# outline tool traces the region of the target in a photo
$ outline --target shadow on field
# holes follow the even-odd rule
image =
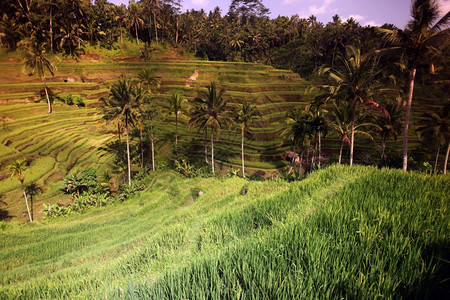
[[[6,221],[11,219],[12,217],[13,216],[9,216],[9,212],[8,211],[3,209],[4,208],[0,208],[0,221]],[[7,204],[3,201],[1,199],[3,196],[4,195],[0,194],[0,204],[3,206],[4,205],[6,206]]]

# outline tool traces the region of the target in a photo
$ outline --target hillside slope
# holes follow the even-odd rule
[[[251,63],[215,62],[192,60],[173,60],[183,58],[180,53],[170,59],[165,55],[174,49],[165,49],[155,61],[143,62],[136,57],[126,58],[106,58],[94,53],[88,54],[81,61],[64,60],[56,62],[57,70],[54,77],[48,78],[48,85],[56,95],[63,99],[70,95],[84,98],[86,108],[66,105],[57,100],[54,106],[54,113],[48,115],[45,101],[41,100],[42,84],[38,78],[22,73],[17,52],[8,59],[3,58],[0,63],[0,116],[2,123],[0,130],[0,207],[2,220],[26,220],[26,211],[21,197],[20,182],[14,178],[9,178],[7,167],[14,159],[26,158],[29,167],[25,174],[25,185],[35,183],[44,191],[33,199],[36,216],[40,218],[44,203],[66,203],[69,199],[61,193],[61,181],[66,175],[91,167],[97,169],[99,175],[106,171],[114,173],[116,178],[120,178],[120,169],[113,163],[115,155],[111,149],[117,145],[117,129],[112,125],[99,124],[98,99],[108,94],[109,88],[122,73],[132,77],[144,68],[151,68],[161,80],[161,87],[154,92],[154,96],[162,106],[173,91],[181,91],[186,99],[193,99],[199,91],[212,81],[216,81],[219,87],[226,89],[225,97],[230,106],[236,106],[246,99],[257,106],[263,117],[252,124],[251,137],[246,139],[245,154],[247,173],[266,177],[289,164],[282,158],[293,147],[281,139],[280,133],[285,127],[285,113],[290,109],[308,104],[314,95],[305,92],[312,84],[287,70],[279,70],[269,66]],[[215,145],[216,169],[225,174],[230,167],[240,168],[240,133],[235,129],[223,131]],[[157,137],[156,150],[157,164],[172,158],[175,127],[174,117],[169,117],[156,125]],[[185,153],[200,158],[204,155],[204,136],[195,130],[188,130],[186,120],[182,119],[179,128],[180,149]],[[322,142],[324,157],[329,158],[339,150],[339,139],[330,133]],[[359,136],[356,142],[356,160],[363,160],[369,151],[376,152],[377,147],[370,141],[365,142]],[[414,113],[432,108],[433,95],[419,90]],[[144,137],[144,158],[150,162],[149,140]],[[410,147],[417,145],[417,138],[411,129]],[[135,136],[133,144],[138,143]]]
[[[25,184],[35,183],[42,188],[44,193],[35,197],[35,211],[39,217],[43,203],[64,202],[68,200],[60,191],[60,181],[69,173],[76,172],[90,166],[96,168],[101,175],[105,170],[118,172],[113,162],[115,154],[107,148],[117,143],[117,129],[112,125],[99,124],[98,99],[108,94],[109,88],[122,73],[133,78],[142,68],[151,68],[161,80],[161,87],[154,92],[154,96],[162,107],[172,90],[180,90],[187,99],[192,99],[211,81],[217,81],[219,86],[227,90],[226,96],[230,106],[236,105],[247,99],[258,106],[264,116],[254,124],[253,137],[246,142],[246,156],[248,169],[251,173],[261,168],[269,172],[286,164],[281,155],[291,147],[282,143],[278,134],[283,127],[280,123],[288,109],[308,102],[303,90],[309,85],[292,72],[258,64],[214,62],[187,60],[159,60],[141,63],[137,58],[126,60],[99,60],[85,59],[78,62],[72,61],[56,62],[57,70],[54,77],[48,78],[47,84],[54,94],[63,99],[70,95],[83,98],[87,107],[83,108],[68,105],[56,100],[53,114],[47,114],[46,103],[41,98],[42,83],[38,78],[22,73],[18,65],[20,61],[14,57],[0,62],[0,116],[3,122],[0,131],[0,194],[2,198],[0,209],[7,211],[2,219],[25,219],[24,208],[21,201],[20,181],[8,176],[7,167],[11,160],[25,158],[30,166],[25,174]],[[222,132],[215,149],[219,170],[240,165],[240,134],[234,130]],[[157,163],[170,158],[175,128],[174,118],[168,118],[156,126],[158,141],[156,145]],[[182,119],[179,128],[180,144],[190,153],[199,156],[203,154],[203,136],[197,134],[196,130],[188,131],[186,121]],[[146,148],[144,153],[146,160],[150,160],[150,151]]]
[[[449,293],[450,227],[449,211],[450,177],[432,177],[392,170],[380,170],[368,167],[349,167],[336,165],[315,173],[300,182],[289,183],[282,181],[251,182],[235,177],[227,179],[184,179],[171,172],[158,173],[148,180],[151,189],[120,205],[93,210],[85,214],[26,225],[2,225],[0,250],[0,299],[32,298],[91,298],[194,299],[267,298],[271,299],[318,298],[411,298],[445,298]],[[239,193],[244,186],[249,190],[245,196]],[[205,193],[197,198],[198,188]]]

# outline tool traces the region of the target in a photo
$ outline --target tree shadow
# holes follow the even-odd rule
[[[0,221],[7,221],[11,219],[13,217],[11,216],[10,216],[8,211],[2,208],[0,208]],[[0,204],[5,205],[6,207],[7,203],[1,200],[4,196],[3,194],[0,194]]]
[[[33,220],[34,218],[34,208],[33,201],[35,196],[39,194],[43,193],[43,188],[37,184],[36,183],[32,183],[25,187],[26,194],[29,196],[30,204],[30,211],[32,218]]]

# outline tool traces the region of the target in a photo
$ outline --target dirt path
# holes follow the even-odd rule
[[[199,75],[199,71],[197,70],[194,71],[194,72],[186,81],[185,87],[191,87],[191,83],[194,81],[196,81]]]

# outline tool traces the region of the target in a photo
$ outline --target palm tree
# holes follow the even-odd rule
[[[355,118],[361,104],[369,106],[375,107],[383,113],[386,113],[380,105],[372,100],[376,91],[381,91],[378,85],[378,77],[382,70],[375,71],[371,59],[373,52],[362,54],[360,48],[353,45],[346,46],[345,54],[337,56],[343,68],[335,68],[321,67],[318,74],[327,74],[332,84],[323,86],[327,91],[325,101],[329,99],[339,102],[345,102],[349,104],[352,110],[351,115],[350,158],[350,165],[353,165],[355,128]]]
[[[133,3],[129,5],[129,17],[130,27],[132,27],[134,26],[136,37],[136,41],[138,46],[139,44],[139,42],[138,29],[145,24],[143,20],[140,16],[140,12],[141,13],[138,5],[134,3]]]
[[[281,135],[284,139],[282,140],[289,139],[293,141],[293,153],[296,154],[297,149],[301,149],[301,153],[299,156],[299,180],[302,176],[303,158],[304,151],[309,145],[309,138],[311,134],[310,121],[311,114],[300,108],[288,110],[286,114],[287,122],[288,127],[282,131]],[[295,162],[296,155],[293,155],[290,168],[289,173],[291,172]]]
[[[319,104],[318,106],[316,102],[311,104],[306,106],[306,112],[310,113],[311,120],[309,121],[310,125],[311,132],[314,136],[315,140],[315,145],[313,153],[312,163],[314,164],[315,153],[318,149],[318,164],[320,168],[322,155],[321,154],[321,142],[322,134],[326,136],[328,129],[326,120],[324,116],[328,111],[324,109]]]
[[[12,162],[9,166],[9,171],[11,175],[11,177],[16,176],[21,183],[23,194],[26,204],[29,217],[31,223],[33,221],[32,218],[30,210],[26,193],[24,183],[24,177],[23,173],[26,169],[26,161],[24,160],[17,160]]]
[[[223,99],[224,89],[217,90],[215,82],[212,82],[206,86],[207,90],[203,90],[199,92],[197,97],[193,100],[194,107],[190,111],[189,127],[196,127],[200,130],[204,130],[211,127],[211,159],[212,173],[215,173],[214,162],[214,131],[216,135],[217,140],[221,129],[224,128],[231,127],[234,123],[232,116],[226,106],[226,101]]]
[[[30,210],[32,217],[33,215],[33,197],[43,192],[43,191],[42,187],[35,183],[31,183],[25,187],[25,191],[26,193],[30,198],[30,204],[31,208]]]
[[[46,97],[48,104],[48,113],[52,113],[52,108],[46,84],[46,74],[48,71],[53,77],[55,69],[54,65],[45,57],[45,44],[39,42],[33,38],[26,39],[21,42],[21,47],[23,51],[23,68],[28,70],[32,74],[37,73],[38,77],[42,80]]]
[[[154,99],[147,97],[145,104],[144,111],[142,117],[148,136],[150,140],[151,151],[152,171],[156,171],[155,164],[155,156],[154,145],[156,137],[155,136],[155,123],[159,120],[160,116],[160,108],[154,100]]]
[[[382,115],[377,118],[376,122],[380,129],[378,132],[378,134],[381,140],[381,159],[386,159],[386,142],[389,137],[393,136],[396,141],[397,137],[400,133],[402,124],[401,121],[401,117],[400,113],[401,113],[400,107],[398,103],[390,103],[385,106],[389,116]]]
[[[175,145],[179,144],[178,143],[178,116],[182,114],[183,114],[183,103],[187,102],[187,99],[183,98],[181,94],[177,92],[170,97],[168,102],[165,107],[166,113],[167,111],[166,117],[173,114],[175,117],[175,126],[176,124],[175,133]]]
[[[140,70],[138,74],[138,81],[147,87],[149,95],[150,94],[151,94],[153,89],[154,90],[160,88],[160,80],[154,75],[154,71],[152,69],[148,68],[143,68],[145,69]]]
[[[244,152],[244,139],[245,135],[248,131],[249,127],[255,119],[262,116],[255,105],[251,105],[247,103],[247,100],[245,100],[237,113],[236,119],[236,123],[240,124],[241,132],[241,153],[242,171],[242,175],[245,179],[245,173]]]
[[[447,12],[439,21],[439,4],[433,0],[413,0],[411,7],[411,20],[404,31],[398,30],[381,29],[387,39],[395,45],[392,49],[399,49],[407,60],[407,66],[409,70],[408,82],[407,101],[405,115],[405,120],[403,134],[403,170],[407,171],[408,153],[408,142],[409,122],[411,114],[411,109],[416,72],[419,62],[429,62],[440,53],[439,47],[445,45],[445,41],[448,40],[450,29],[441,30],[450,23],[450,12]]]
[[[441,111],[435,112],[427,112],[422,115],[418,122],[420,127],[416,130],[423,135],[432,135],[437,138],[438,146],[435,162],[434,169],[435,173],[438,163],[439,155],[441,146],[445,145],[446,141],[448,141],[448,145],[447,150],[444,167],[444,174],[446,174],[447,165],[450,146],[450,101],[447,101]]]
[[[353,116],[353,109],[350,103],[343,103],[339,106],[334,102],[332,109],[328,115],[330,128],[338,134],[340,142],[339,159],[339,165],[342,161],[342,155],[344,143],[348,146],[352,145],[349,137],[352,133],[352,120],[353,122],[353,135],[363,135],[373,140],[373,136],[369,133],[371,128],[380,128],[371,121],[369,116],[361,112],[361,110],[356,111],[356,115]]]
[[[137,85],[132,81],[128,79],[123,75],[119,78],[118,82],[111,87],[107,98],[104,98],[102,102],[106,105],[102,110],[104,117],[108,122],[113,120],[122,122],[125,126],[127,139],[127,153],[128,175],[128,184],[131,185],[131,166],[129,140],[130,125],[135,125],[141,116],[141,108],[140,106],[144,99],[144,90],[141,85]]]

